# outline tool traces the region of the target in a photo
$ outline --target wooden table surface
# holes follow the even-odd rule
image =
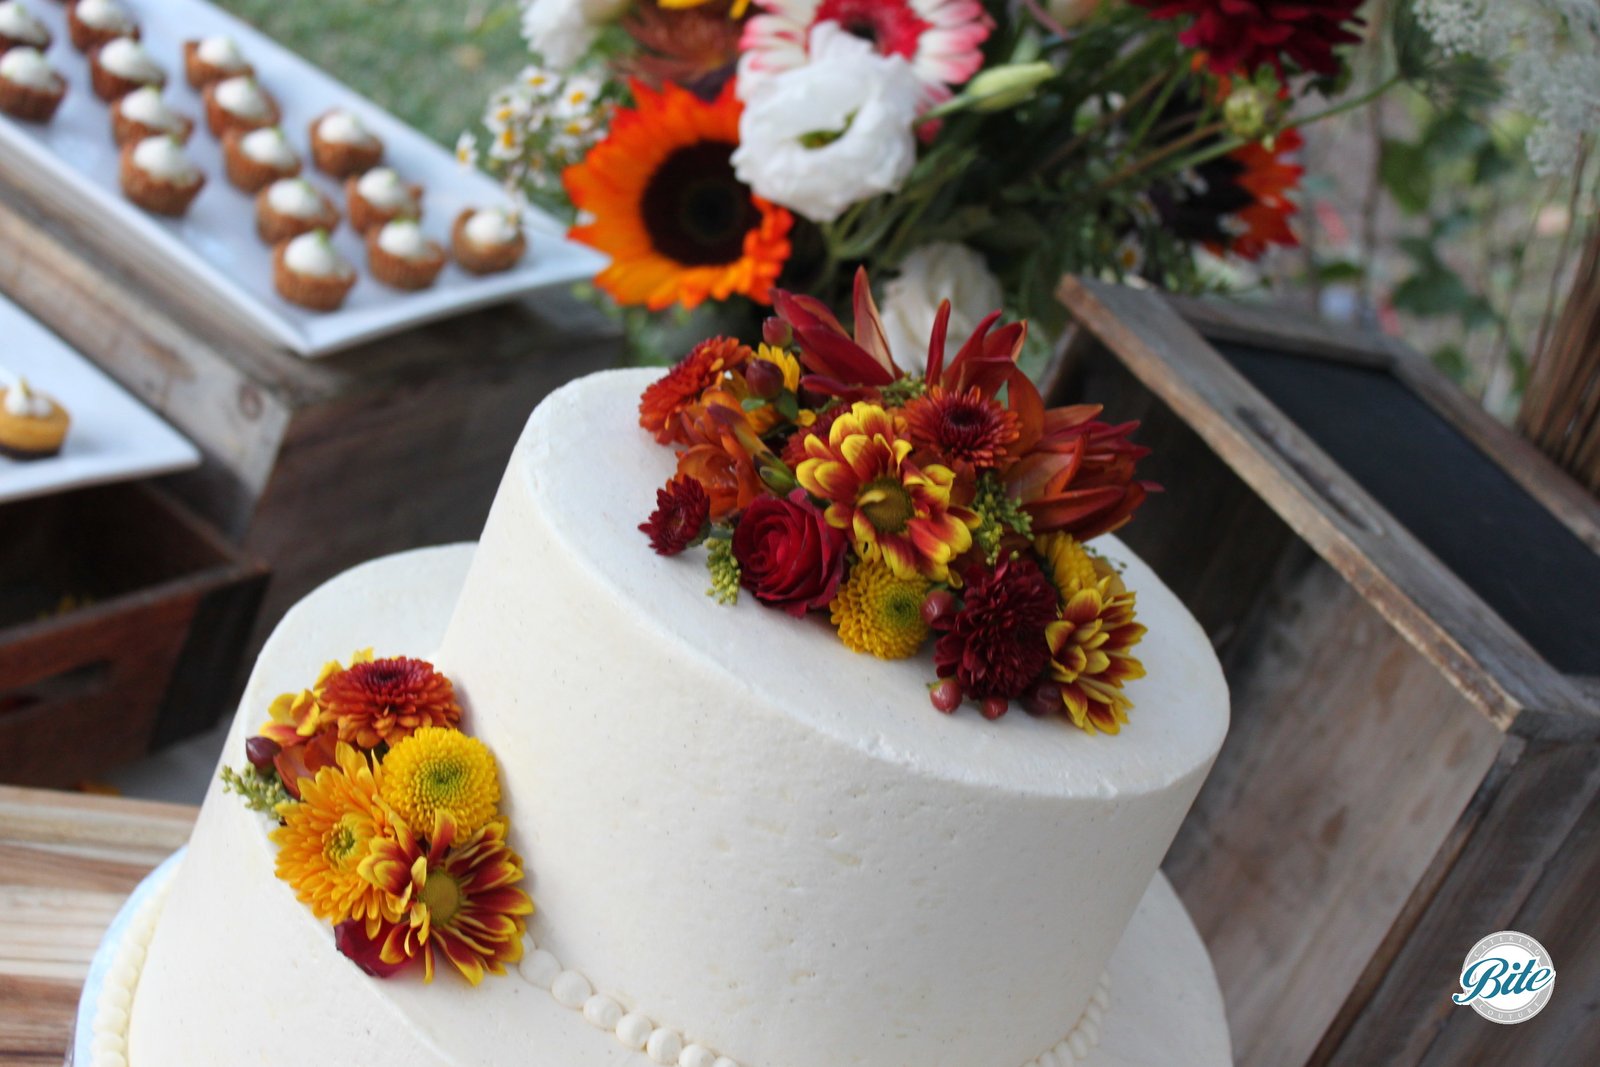
[[[187,806],[0,786],[0,993],[0,1065],[7,1067],[61,1067],[70,1045],[80,990],[100,938],[128,894],[151,869],[187,842],[198,810]]]

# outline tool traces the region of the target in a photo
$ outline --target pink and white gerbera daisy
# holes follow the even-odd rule
[[[761,11],[747,21],[741,43],[738,95],[745,99],[760,81],[807,63],[811,28],[818,23],[834,21],[850,33],[871,42],[880,54],[906,58],[923,86],[924,109],[950,97],[951,87],[966,83],[983,65],[981,47],[994,26],[980,0],[755,0]]]

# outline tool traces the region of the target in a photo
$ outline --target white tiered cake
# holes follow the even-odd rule
[[[1138,592],[1146,677],[1130,683],[1134,718],[1118,737],[1091,736],[1054,719],[937,714],[927,703],[927,658],[887,663],[849,652],[821,621],[799,622],[746,601],[730,609],[707,598],[702,567],[652,555],[635,526],[674,460],[632,422],[649,370],[595,375],[560,390],[538,408],[517,448],[480,544],[402,554],[352,571],[314,593],[283,621],[259,661],[225,752],[234,763],[274,694],[302,686],[324,661],[363,646],[431,658],[457,684],[470,728],[499,758],[505,810],[537,909],[522,965],[473,989],[452,977],[371,979],[335,950],[330,932],[275,875],[267,820],[213,787],[137,974],[123,1047],[131,1067],[336,1064],[340,1067],[629,1067],[671,1062],[687,1067],[999,1067],[1229,1063],[1220,999],[1204,948],[1156,868],[1216,755],[1228,723],[1226,685],[1203,632],[1156,576],[1112,537],[1096,542]]]

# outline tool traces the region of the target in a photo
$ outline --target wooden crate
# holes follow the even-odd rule
[[[227,309],[215,306],[143,260],[137,247],[84,221],[64,191],[44,186],[0,157],[0,289],[186,434],[202,451],[202,467],[165,481],[179,499],[273,569],[274,580],[246,654],[252,655],[284,611],[322,581],[369,558],[415,547],[477,538],[515,440],[538,400],[568,379],[621,362],[623,350],[617,324],[560,289],[420,328],[322,359],[306,360],[252,335]]]
[[[1387,338],[1348,334],[1296,317],[1068,279],[1061,294],[1078,324],[1053,378],[1056,401],[1083,396],[1106,404],[1112,417],[1144,420],[1138,439],[1155,447],[1148,472],[1167,487],[1122,534],[1187,602],[1218,645],[1233,691],[1233,725],[1216,767],[1164,864],[1212,951],[1224,990],[1239,1064],[1275,1067],[1593,1062],[1600,1038],[1595,990],[1600,987],[1600,859],[1600,627],[1600,506],[1525,443],[1498,425],[1415,354]],[[1532,934],[1551,951],[1559,977],[1552,1001],[1535,1020],[1497,1026],[1451,1003],[1465,954],[1480,937],[1505,928]]]
[[[212,724],[221,710],[265,585],[266,572],[164,494],[146,485],[135,484],[90,489],[0,507],[0,781],[32,785],[70,785]]]

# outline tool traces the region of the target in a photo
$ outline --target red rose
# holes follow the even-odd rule
[[[843,576],[848,544],[845,533],[828,525],[821,511],[811,504],[804,491],[796,488],[787,499],[762,496],[745,508],[732,537],[732,551],[741,569],[741,582],[760,600],[800,618],[809,610],[825,607],[832,600]]]

